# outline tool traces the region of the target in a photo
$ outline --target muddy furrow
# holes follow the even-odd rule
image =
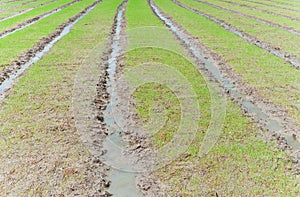
[[[288,150],[288,152],[293,158],[295,162],[295,168],[296,173],[300,173],[300,165],[298,162],[300,158],[300,131],[298,126],[293,117],[289,116],[285,110],[262,97],[256,89],[241,81],[241,77],[232,71],[232,68],[225,64],[221,57],[213,52],[195,38],[186,30],[177,23],[169,16],[162,11],[152,0],[148,0],[150,6],[154,13],[169,29],[185,47],[187,51],[191,54],[197,64],[197,67],[204,75],[208,70],[211,80],[217,80],[220,85],[231,99],[242,108],[245,115],[252,118],[256,122],[260,130],[267,130],[270,132],[262,132],[262,135],[267,139],[276,141],[282,150]]]
[[[76,15],[70,18],[64,23],[59,26],[55,31],[48,36],[43,38],[38,42],[30,49],[24,53],[20,55],[18,60],[15,61],[10,65],[4,68],[0,73],[0,96],[3,97],[5,96],[5,92],[11,88],[17,78],[30,66],[42,58],[44,54],[48,52],[58,40],[59,40],[71,31],[71,28],[82,18],[97,6],[102,0],[98,0],[87,7]]]
[[[51,0],[51,1],[44,3],[38,5],[34,7],[22,10],[13,14],[12,15],[0,18],[0,22],[10,19],[23,14],[28,12],[32,10],[43,6],[57,1],[58,0]]]
[[[290,27],[288,27],[275,23],[272,22],[264,19],[258,18],[257,17],[246,14],[236,11],[219,6],[203,1],[199,0],[195,0],[198,2],[209,6],[212,7],[232,13],[245,17],[250,18],[265,24],[287,31],[297,35],[298,36],[300,36],[300,31],[294,29]]]
[[[120,100],[118,91],[116,87],[117,74],[120,70],[120,67],[122,52],[125,48],[124,44],[126,37],[125,32],[126,24],[125,13],[128,0],[124,0],[121,5],[117,9],[117,13],[115,17],[110,40],[109,46],[107,50],[106,61],[106,72],[105,77],[101,76],[97,87],[97,93],[98,95],[96,101],[97,108],[100,109],[98,113],[98,118],[104,126],[106,137],[103,143],[103,148],[105,149],[105,153],[103,156],[103,161],[109,166],[108,179],[110,182],[106,191],[114,196],[141,196],[141,195],[136,186],[136,173],[128,173],[128,171],[133,171],[132,164],[128,157],[125,156],[122,151],[127,149],[126,144],[122,136],[123,131],[117,126],[119,124],[115,122],[114,112],[116,111],[112,108],[119,106],[114,104],[116,100]],[[118,168],[116,164],[116,159],[118,164],[121,164],[122,168]]]
[[[299,10],[285,7],[278,6],[273,4],[272,5],[261,2],[249,0],[244,0],[244,1],[258,4],[267,6],[281,9],[286,10],[292,11],[299,12]]]
[[[25,28],[36,23],[37,22],[60,11],[65,8],[81,0],[75,0],[71,2],[54,9],[50,11],[33,18],[29,19],[22,23],[10,29],[4,31],[0,33],[0,39],[1,39],[16,32]]]
[[[225,29],[226,30],[235,34],[242,38],[249,43],[250,43],[276,56],[281,58],[297,69],[300,69],[300,59],[296,57],[296,56],[280,50],[278,47],[274,47],[267,43],[260,40],[254,36],[248,34],[242,31],[228,23],[227,23],[208,14],[202,12],[198,10],[187,6],[181,3],[176,0],[172,0],[174,3],[183,8],[191,11],[210,20],[214,22]]]
[[[220,0],[218,1],[223,2],[238,6],[247,8],[253,10],[259,11],[270,14],[272,15],[281,17],[296,21],[300,21],[300,18],[290,16],[281,14],[279,13],[277,13],[267,10],[256,7],[249,6],[244,4],[240,4],[235,2],[224,0]]]

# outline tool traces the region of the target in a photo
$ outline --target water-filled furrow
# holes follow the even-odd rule
[[[14,72],[0,84],[0,96],[3,97],[4,93],[12,87],[15,81],[19,76],[23,74],[25,70],[38,61],[54,46],[54,44],[70,32],[72,27],[82,18],[95,8],[101,1],[100,0],[94,3],[79,14],[74,17],[71,18],[73,19],[69,19],[69,23],[64,25],[64,26],[60,31],[60,32],[57,36],[53,37],[49,37],[53,39],[44,46],[42,50],[38,51],[33,57]]]
[[[233,99],[240,100],[239,104],[250,114],[254,115],[257,120],[263,124],[265,129],[267,129],[272,132],[277,133],[281,133],[283,129],[281,121],[274,118],[269,114],[268,114],[261,108],[257,106],[252,102],[247,99],[247,95],[245,95],[238,91],[237,87],[232,83],[230,79],[222,76],[217,66],[211,61],[207,58],[205,56],[201,51],[198,46],[193,40],[192,42],[189,35],[170,19],[156,6],[152,0],[148,0],[149,4],[156,16],[167,25],[172,32],[186,47],[189,52],[199,61],[203,63],[205,67],[209,72],[221,85],[230,95]],[[297,149],[299,143],[297,140],[292,142],[287,140],[288,145],[292,147]]]
[[[4,38],[5,37],[23,29],[34,24],[43,19],[56,13],[73,4],[79,1],[80,0],[76,0],[69,3],[54,9],[54,10],[48,12],[41,15],[28,20],[10,29],[6,30],[5,31],[0,33],[0,39]]]
[[[13,14],[12,15],[0,18],[0,22],[10,19],[15,17],[26,13],[36,8],[38,8],[51,3],[56,1],[58,0],[54,0],[44,3],[38,5],[34,7],[22,10]]]
[[[116,71],[118,64],[118,58],[120,55],[122,49],[121,45],[121,41],[122,23],[125,11],[125,8],[127,4],[127,0],[125,0],[118,8],[113,31],[111,49],[107,63],[108,63],[108,70],[107,93],[109,93],[109,104],[103,113],[104,115],[104,122],[107,128],[112,134],[108,135],[103,143],[103,147],[106,151],[104,158],[106,164],[110,166],[110,170],[108,175],[108,179],[112,182],[108,190],[113,196],[126,196],[131,197],[142,196],[136,187],[136,174],[132,168],[132,164],[123,154],[122,150],[126,149],[127,143],[122,140],[121,132],[122,132],[121,128],[117,126],[117,124],[114,119],[113,108],[118,106],[114,106],[114,101],[118,97],[115,91],[115,77]],[[117,162],[120,168],[115,167]]]

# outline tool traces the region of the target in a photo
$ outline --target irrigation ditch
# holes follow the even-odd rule
[[[52,33],[48,36],[43,38],[30,49],[23,54],[19,56],[20,58],[12,63],[12,64],[4,68],[0,73],[0,93],[1,97],[4,97],[6,92],[12,87],[18,77],[23,74],[26,69],[33,64],[43,57],[51,48],[55,43],[63,37],[70,32],[71,28],[82,18],[96,7],[102,0],[98,0],[73,17],[72,17],[66,22],[62,24]]]
[[[95,157],[94,163],[100,163],[106,172],[99,184],[105,189],[99,196],[142,196],[141,190],[147,191],[154,180],[144,178],[137,181],[139,175],[133,167],[133,162],[140,158],[133,158],[127,153],[136,151],[141,146],[140,142],[147,139],[123,132],[122,128],[116,123],[115,116],[124,116],[128,124],[134,124],[134,113],[123,109],[122,114],[115,114],[114,108],[118,108],[120,103],[124,98],[120,96],[126,91],[126,85],[120,88],[116,86],[117,77],[122,71],[123,52],[126,48],[126,24],[125,13],[128,0],[124,0],[117,8],[117,12],[115,16],[108,45],[102,57],[103,62],[97,68],[101,69],[97,80],[96,97],[93,102],[95,110],[85,118],[91,118],[92,123],[90,133],[83,131],[82,136],[83,143],[88,146]],[[214,53],[201,43],[171,17],[156,5],[153,0],[147,0],[152,11],[168,28],[189,53],[196,63],[198,69],[213,81],[217,81],[229,97],[242,108],[244,114],[256,121],[259,129],[268,131],[264,137],[269,140],[275,140],[280,148],[288,152],[293,159],[295,173],[300,174],[300,146],[299,125],[282,109],[271,102],[262,98],[257,90],[247,84],[243,83],[230,67],[223,62],[221,57]],[[95,8],[103,0],[97,0],[78,14],[59,26],[55,31],[48,36],[43,38],[11,64],[0,71],[0,97],[5,97],[16,81],[30,66],[40,60],[54,45],[58,41],[70,32],[72,27],[81,19]],[[176,4],[184,8],[207,18],[213,21],[227,30],[241,37],[248,42],[283,59],[299,70],[299,59],[268,44],[212,16],[186,6],[175,0],[171,0]],[[53,10],[28,20],[16,27],[0,34],[0,39],[63,9],[80,0],[76,0]],[[160,187],[156,186],[156,193],[151,194],[155,197],[160,191]],[[79,95],[85,94],[79,88],[75,94]],[[134,145],[127,143],[134,138]],[[88,80],[90,76],[86,75],[84,80]],[[121,168],[114,166],[116,162]],[[88,101],[86,107],[91,107]],[[76,110],[74,115],[79,117]],[[92,113],[95,117],[90,117]]]
[[[252,118],[258,125],[258,129],[268,131],[263,134],[265,139],[270,140],[275,140],[280,148],[287,151],[292,158],[294,164],[294,170],[296,174],[300,174],[300,166],[299,162],[300,158],[300,143],[299,128],[296,122],[287,114],[281,109],[269,101],[261,97],[258,91],[245,83],[241,82],[239,78],[232,71],[229,66],[222,62],[222,58],[215,54],[197,40],[186,30],[173,20],[172,17],[163,12],[152,0],[148,0],[150,6],[154,13],[169,29],[189,52],[200,64],[198,63],[198,69],[205,71],[206,69],[208,71],[211,77],[218,81],[221,86],[230,98],[241,107],[245,115]],[[221,74],[218,73],[220,70]]]

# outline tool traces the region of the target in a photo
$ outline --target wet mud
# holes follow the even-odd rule
[[[132,167],[132,162],[124,151],[128,150],[129,143],[124,137],[123,131],[115,121],[115,114],[114,108],[119,107],[115,104],[115,100],[120,100],[119,93],[115,84],[117,77],[117,73],[120,72],[121,54],[125,47],[124,44],[125,37],[124,32],[126,24],[124,16],[126,10],[127,0],[125,0],[117,9],[117,13],[115,17],[111,35],[111,39],[108,50],[106,54],[106,72],[105,77],[101,77],[97,88],[98,94],[97,103],[99,111],[98,118],[101,122],[106,136],[103,140],[103,148],[105,152],[101,158],[104,163],[109,167],[107,174],[107,194],[115,196],[128,196],[132,197],[137,196],[143,196],[138,190],[137,187],[136,177],[138,175]],[[124,114],[117,114],[122,116]]]
[[[49,16],[56,13],[69,6],[81,0],[76,0],[69,3],[54,9],[54,10],[44,13],[42,15],[29,19],[26,21],[10,29],[4,31],[0,33],[0,39],[1,39],[16,32],[17,31],[21,30]]]
[[[297,69],[300,69],[300,59],[296,57],[296,56],[280,50],[280,48],[272,46],[269,44],[262,41],[257,38],[246,33],[229,24],[210,15],[202,12],[196,9],[191,8],[175,0],[171,1],[183,8],[191,11],[208,19],[214,22],[222,27],[226,30],[235,34],[247,41],[247,42],[259,47],[260,48],[276,56],[281,58]]]
[[[275,140],[277,143],[279,148],[286,151],[291,157],[295,165],[294,170],[296,174],[300,174],[300,151],[299,147],[300,141],[300,134],[299,125],[295,122],[294,118],[289,116],[285,110],[275,105],[270,101],[262,97],[257,90],[242,81],[240,77],[227,65],[224,62],[220,56],[209,49],[192,36],[188,31],[183,28],[170,17],[163,12],[152,0],[148,0],[149,4],[155,15],[168,26],[170,30],[186,48],[193,58],[194,57],[199,69],[208,72],[211,77],[211,80],[217,80],[226,93],[234,102],[240,106],[244,114],[254,120],[257,124],[258,129],[262,131],[268,131],[266,132],[260,132],[264,139],[269,140]]]
[[[211,7],[212,7],[229,12],[245,17],[250,18],[263,23],[274,27],[279,28],[281,29],[297,35],[300,36],[300,31],[294,29],[290,27],[288,27],[266,20],[253,16],[236,11],[212,4],[204,1],[198,0],[196,1],[198,2],[207,5]]]

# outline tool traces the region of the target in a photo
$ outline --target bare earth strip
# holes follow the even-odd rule
[[[297,57],[292,57],[294,56],[284,51],[280,51],[277,47],[272,46],[264,41],[260,40],[254,36],[248,34],[225,22],[218,19],[208,14],[202,12],[198,10],[184,5],[176,0],[172,0],[174,3],[186,9],[194,12],[211,20],[221,26],[228,31],[229,31],[239,36],[248,42],[265,50],[278,57],[282,58],[294,67],[298,69],[300,69],[300,59]]]

